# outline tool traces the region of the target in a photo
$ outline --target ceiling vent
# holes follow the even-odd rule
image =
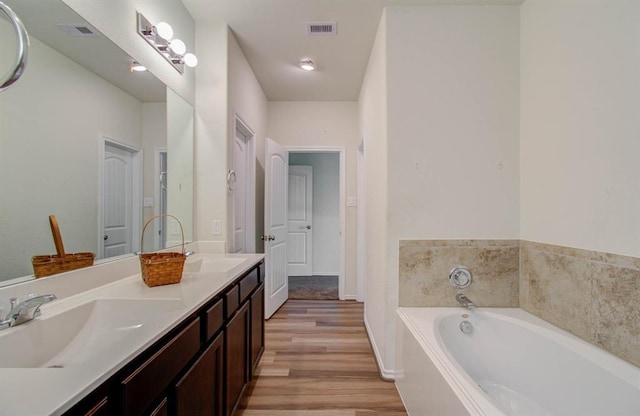
[[[57,27],[64,31],[67,35],[77,37],[96,37],[100,36],[93,30],[95,29],[90,28],[84,24],[56,24]]]
[[[306,24],[307,30],[307,35],[337,35],[337,22],[314,22]]]

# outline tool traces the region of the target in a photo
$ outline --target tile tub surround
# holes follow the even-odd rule
[[[640,258],[630,257],[526,241],[520,241],[520,307],[640,367]]]
[[[472,285],[462,291],[478,306],[491,307],[517,307],[519,295],[519,240],[401,240],[399,244],[399,306],[458,306],[455,299],[456,289],[450,285],[448,278],[451,269],[460,265],[466,266],[472,273]]]

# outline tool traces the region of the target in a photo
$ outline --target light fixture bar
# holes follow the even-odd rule
[[[184,73],[184,63],[183,56],[173,51],[170,47],[170,42],[159,35],[154,25],[140,13],[136,11],[137,15],[137,30],[140,35],[159,53],[180,73]]]

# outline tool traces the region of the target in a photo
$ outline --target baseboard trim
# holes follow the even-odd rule
[[[379,374],[381,379],[388,382],[394,382],[397,376],[396,372],[394,371],[387,370],[384,366],[380,353],[374,338],[372,337],[370,327],[368,323],[366,314],[363,319],[366,332],[368,338],[373,351]]]

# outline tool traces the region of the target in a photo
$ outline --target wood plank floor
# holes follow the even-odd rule
[[[265,325],[265,351],[259,365],[258,375],[249,386],[234,416],[407,416],[406,412],[394,384],[380,379],[373,354],[363,324],[363,304],[351,301],[319,301],[289,300]]]

